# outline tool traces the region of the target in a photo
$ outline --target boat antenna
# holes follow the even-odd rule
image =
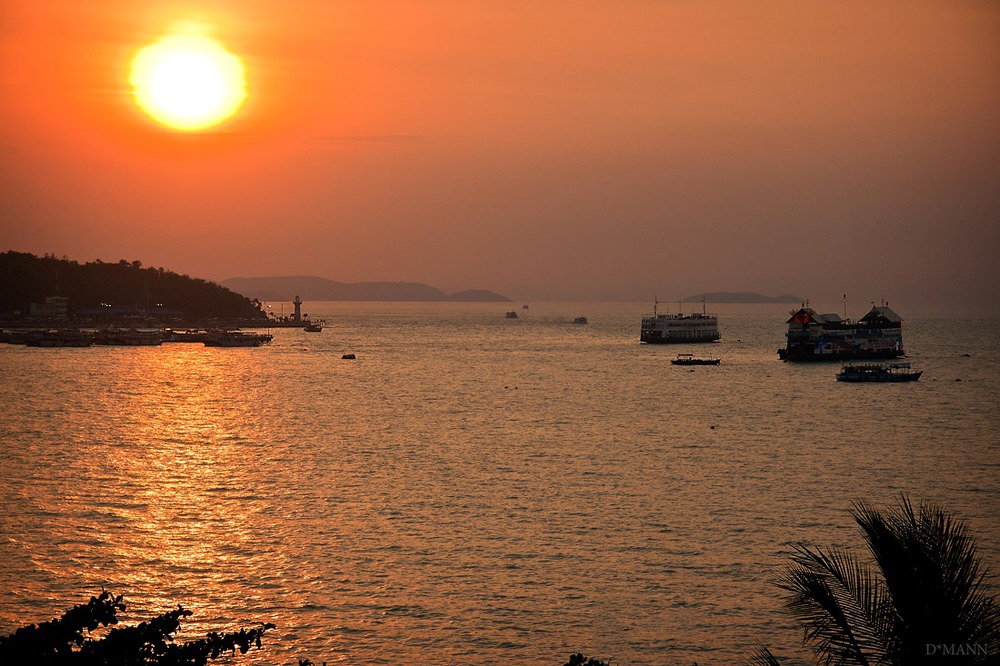
[[[654,318],[657,314],[657,311],[658,299],[655,295],[654,297],[654,308],[653,312]]]
[[[703,315],[706,315],[706,298],[704,294],[703,293],[702,299],[703,311]]]
[[[847,318],[847,299],[846,292],[843,296],[844,317],[845,321]]]

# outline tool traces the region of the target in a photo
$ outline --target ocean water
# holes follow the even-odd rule
[[[639,322],[648,305],[622,303],[457,304],[313,303],[306,310],[329,321],[321,334],[280,328],[268,347],[229,350],[182,343],[148,348],[37,349],[0,344],[0,633],[51,618],[105,588],[125,595],[131,622],[183,605],[196,613],[184,624],[184,638],[269,620],[277,624],[263,645],[235,663],[294,664],[299,657],[332,664],[561,664],[576,651],[625,665],[738,664],[758,641],[802,664],[801,632],[784,613],[776,581],[793,543],[861,548],[849,511],[853,499],[891,506],[900,495],[941,504],[969,522],[987,564],[1000,569],[1000,372],[996,316],[900,310],[909,360],[925,374],[916,384],[852,385],[835,382],[836,366],[779,362],[787,305],[718,305],[722,341],[693,347],[639,345]],[[680,351],[718,355],[721,366],[685,368],[668,363]],[[514,306],[521,316],[512,321],[502,315]]]

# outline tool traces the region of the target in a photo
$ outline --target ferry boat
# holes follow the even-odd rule
[[[791,312],[786,335],[786,347],[778,350],[779,357],[786,361],[820,361],[866,359],[889,359],[904,356],[901,317],[886,305],[873,307],[864,317],[855,322],[833,313],[820,314],[806,305]]]
[[[901,382],[916,381],[922,376],[922,371],[911,370],[909,363],[874,362],[876,363],[849,364],[844,366],[836,376],[838,381],[849,382]]]
[[[689,343],[712,342],[720,338],[717,315],[705,312],[703,302],[703,312],[685,315],[681,313],[673,314],[661,314],[656,311],[658,303],[654,301],[653,315],[642,317],[640,341],[651,344],[674,343]]]

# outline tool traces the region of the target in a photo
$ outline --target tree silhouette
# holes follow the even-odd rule
[[[965,524],[937,506],[922,504],[916,510],[904,495],[896,508],[883,511],[861,501],[853,503],[852,515],[861,528],[874,568],[846,549],[817,550],[801,545],[795,546],[791,565],[777,585],[788,593],[787,608],[804,624],[805,640],[823,664],[909,666],[915,664],[1000,664],[1000,607],[990,591],[987,571],[981,566],[975,544]],[[778,659],[765,647],[759,647],[751,662],[766,666],[778,666]]]
[[[212,631],[203,639],[179,643],[174,643],[172,635],[179,627],[181,618],[189,616],[193,613],[181,607],[134,626],[112,628],[101,638],[91,635],[96,629],[118,624],[117,612],[126,610],[122,598],[103,591],[101,595],[66,611],[62,617],[36,625],[32,624],[20,628],[10,635],[0,637],[0,664],[18,664],[41,666],[202,666],[226,653],[246,652],[254,645],[260,648],[262,635],[276,625],[267,623],[255,628],[220,634]]]

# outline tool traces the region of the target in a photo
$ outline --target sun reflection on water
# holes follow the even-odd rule
[[[267,423],[260,410],[263,387],[252,365],[257,360],[245,354],[226,354],[184,345],[114,354],[105,359],[106,396],[116,406],[109,423],[88,434],[96,456],[86,464],[98,465],[105,480],[99,496],[77,498],[80,505],[91,504],[99,516],[97,521],[82,521],[80,528],[91,535],[94,555],[108,560],[88,563],[88,574],[103,576],[109,586],[146,601],[136,615],[160,612],[181,603],[196,612],[184,626],[190,635],[202,635],[209,624],[218,629],[218,609],[261,605],[252,598],[261,580],[280,568],[281,552],[274,548],[267,553],[268,573],[260,571],[260,550],[268,529],[260,518],[264,511],[255,487],[266,474]],[[112,534],[101,534],[99,526],[114,526]]]

